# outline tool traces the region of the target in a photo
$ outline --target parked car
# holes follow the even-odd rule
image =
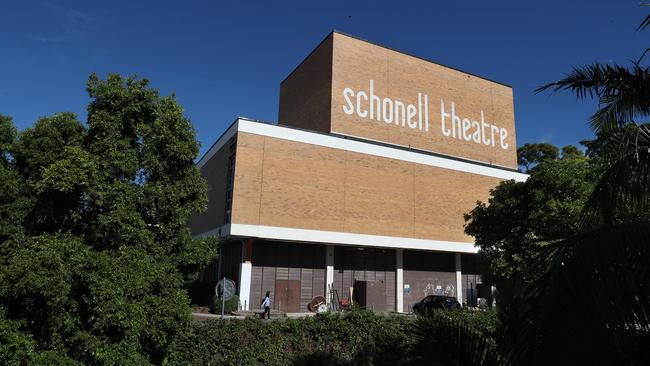
[[[413,311],[418,314],[423,315],[429,312],[434,309],[457,309],[461,307],[460,303],[459,303],[455,297],[444,296],[436,295],[429,295],[413,306]]]

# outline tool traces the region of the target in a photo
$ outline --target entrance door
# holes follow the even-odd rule
[[[387,310],[386,291],[386,285],[384,281],[354,281],[354,300],[360,307],[377,311],[385,311]]]
[[[275,287],[275,303],[278,310],[286,312],[300,312],[300,280],[276,280]]]

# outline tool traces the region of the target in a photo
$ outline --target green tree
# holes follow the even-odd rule
[[[527,143],[517,149],[518,164],[528,170],[535,165],[547,160],[556,160],[559,156],[559,149],[555,146],[548,143]]]
[[[634,217],[650,217],[650,125],[641,122],[650,115],[650,67],[642,65],[643,56],[629,67],[596,63],[582,67],[577,67],[565,78],[538,88],[537,93],[547,90],[560,91],[566,90],[573,92],[578,99],[593,98],[598,100],[599,109],[590,117],[590,125],[598,137],[593,147],[600,153],[603,159],[604,171],[585,210],[585,223],[592,227],[602,224],[615,224]],[[647,18],[638,29],[645,29],[649,23]]]
[[[86,127],[70,112],[43,118],[12,140],[8,123],[0,130],[4,160],[0,172],[3,186],[16,189],[3,189],[0,204],[0,251],[3,255],[0,271],[0,340],[13,341],[8,347],[0,347],[0,360],[15,361],[10,352],[19,351],[34,363],[132,364],[163,363],[174,340],[187,329],[190,320],[189,301],[185,288],[216,255],[214,239],[193,240],[186,223],[191,212],[204,209],[206,202],[206,185],[194,164],[198,151],[194,129],[173,97],[163,97],[150,87],[147,80],[110,75],[105,81],[92,74],[86,86],[91,99]]]
[[[565,146],[561,149],[562,153],[562,158],[569,158],[580,157],[584,155],[576,146],[570,145],[566,145],[568,146]]]
[[[32,206],[32,199],[26,187],[26,183],[22,176],[17,171],[12,153],[17,136],[16,128],[13,125],[11,118],[0,114],[0,264],[5,253],[1,244],[11,238],[23,233],[23,222],[28,214]]]
[[[479,248],[479,255],[486,261],[489,277],[494,281],[501,282],[514,280],[526,282],[537,278],[543,268],[543,258],[539,258],[539,248],[549,242],[564,238],[574,233],[579,227],[581,211],[593,188],[595,177],[593,176],[594,168],[589,159],[579,154],[568,154],[563,159],[546,159],[527,172],[531,175],[525,182],[505,181],[494,188],[487,203],[478,202],[476,207],[465,215],[466,224],[465,232],[475,238],[475,242]]]
[[[629,68],[614,65],[594,64],[576,69],[564,79],[541,87],[539,91],[550,89],[573,91],[578,98],[595,97],[599,103],[599,108],[589,120],[598,137],[594,145],[602,161],[602,172],[584,208],[581,225],[577,233],[543,248],[542,254],[547,258],[545,271],[536,281],[526,288],[512,307],[506,333],[510,341],[510,361],[515,364],[604,364],[637,365],[646,364],[650,358],[650,273],[647,268],[650,261],[650,224],[648,220],[650,195],[650,127],[646,124],[637,124],[650,116],[650,69],[642,64],[643,56]],[[649,15],[639,28],[643,29],[650,24]]]

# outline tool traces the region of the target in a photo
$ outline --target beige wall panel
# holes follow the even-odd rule
[[[330,132],[331,90],[332,50],[332,35],[330,35],[280,84],[280,99],[278,120],[280,124],[321,132]]]
[[[233,223],[249,224],[317,230],[462,242],[473,242],[472,238],[465,235],[463,214],[473,209],[477,200],[487,201],[489,190],[498,184],[499,179],[396,160],[284,140],[239,133],[233,213]]]
[[[473,238],[464,234],[464,219],[463,215],[474,208],[478,199],[486,203],[489,196],[489,190],[497,185],[500,181],[499,179],[421,165],[415,165],[415,202],[414,237],[423,239],[435,236],[440,240],[463,242],[473,242]]]
[[[345,224],[344,228],[346,232],[380,235],[412,237],[413,233],[413,174],[414,164],[401,161],[372,156],[358,153],[347,152],[347,158],[345,184]]]
[[[244,133],[238,133],[234,186],[233,197],[232,222],[244,224],[259,224],[259,215],[260,211],[259,204],[261,195],[262,173],[262,168],[264,152],[264,137],[256,135]]]
[[[196,235],[222,226],[224,222],[226,191],[228,167],[229,149],[229,144],[226,143],[223,147],[208,160],[200,169],[201,176],[208,182],[208,193],[207,191],[208,200],[207,211],[200,213],[194,213],[190,218],[188,224],[193,235]]]
[[[334,32],[331,130],[335,132],[383,141],[470,159],[507,167],[516,168],[516,148],[512,89],[506,86],[362,41]],[[374,80],[374,94],[382,98],[389,98],[418,106],[418,92],[428,95],[428,113],[429,127],[428,132],[421,130],[359,117],[356,113],[351,115],[344,113],[343,107],[347,105],[342,92],[347,86],[356,92],[361,91],[368,93],[370,80]],[[441,98],[445,103],[445,112],[450,112],[452,101],[456,107],[456,115],[480,122],[480,111],[484,112],[485,122],[508,129],[508,136],[505,141],[510,146],[504,151],[497,142],[495,147],[445,136],[441,133]],[[369,101],[364,107],[369,110]]]
[[[262,194],[260,213],[260,224],[270,226],[299,227],[319,230],[340,231],[343,223],[344,203],[344,195],[345,151],[270,138],[266,138],[264,156]]]

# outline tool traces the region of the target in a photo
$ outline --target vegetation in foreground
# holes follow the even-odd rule
[[[343,314],[319,314],[313,317],[266,322],[256,319],[194,322],[191,332],[182,337],[170,355],[171,364],[188,365],[411,365],[430,364],[434,365],[465,364],[463,357],[473,357],[464,350],[464,343],[478,345],[487,354],[495,355],[497,327],[495,311],[480,311],[454,310],[438,311],[426,318],[378,315],[368,311],[357,310]]]
[[[190,324],[189,301],[185,287],[217,253],[211,240],[193,240],[186,225],[189,215],[206,205],[206,185],[194,164],[198,149],[194,129],[173,97],[162,97],[143,80],[110,75],[105,81],[92,74],[87,86],[90,99],[87,122],[82,124],[73,113],[61,113],[39,119],[34,126],[18,133],[12,124],[11,118],[0,115],[0,365],[44,364],[140,365],[165,363],[168,349],[178,336],[188,329]]]

